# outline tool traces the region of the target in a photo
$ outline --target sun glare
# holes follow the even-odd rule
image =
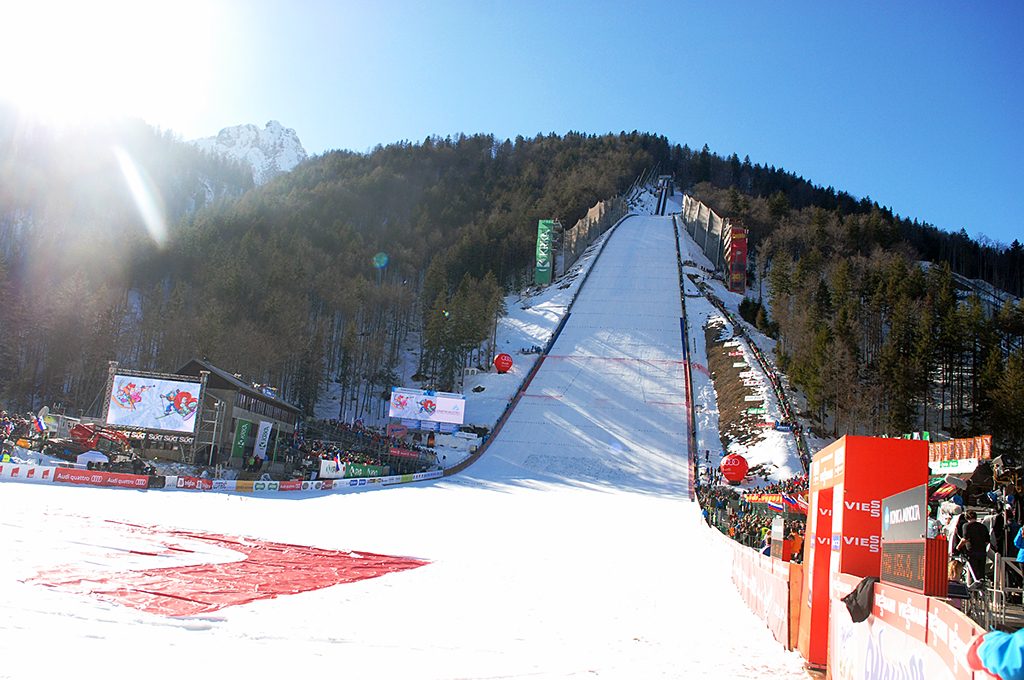
[[[158,247],[163,247],[167,241],[168,230],[165,217],[165,212],[159,193],[143,170],[138,167],[127,152],[118,146],[114,152],[130,192],[148,233]]]
[[[211,56],[212,27],[207,9],[194,2],[163,2],[108,0],[85,2],[73,0],[0,0],[0,94],[27,114],[58,123],[87,122],[116,117],[137,117],[156,124],[166,124],[181,117],[189,118],[189,108],[206,99],[205,76]]]

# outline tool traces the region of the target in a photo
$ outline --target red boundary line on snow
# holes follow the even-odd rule
[[[627,357],[603,357],[584,355],[546,355],[546,359],[573,360],[590,360],[609,361],[632,362],[638,362],[654,364],[664,363],[665,364],[684,364],[685,360],[657,359],[647,359]]]
[[[679,245],[680,236],[676,219],[673,214],[672,219],[677,257],[677,267],[680,289],[680,299],[682,316],[680,320],[683,362],[685,366],[684,376],[687,428],[688,438],[688,497],[693,502],[696,498],[694,484],[695,479],[698,473],[697,460],[695,420],[694,406],[692,395],[691,363],[689,353],[689,340],[687,327],[688,323],[686,312],[685,295],[681,253]]]

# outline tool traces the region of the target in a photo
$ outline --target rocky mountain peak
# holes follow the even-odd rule
[[[289,171],[308,157],[294,129],[286,128],[278,121],[271,120],[262,129],[252,124],[244,124],[222,129],[216,136],[193,140],[193,144],[206,151],[244,162],[252,168],[254,184],[262,184],[279,174]]]

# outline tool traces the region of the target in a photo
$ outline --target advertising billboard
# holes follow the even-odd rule
[[[731,228],[728,249],[726,254],[727,268],[729,272],[728,283],[729,290],[744,293],[746,284],[747,248],[746,230],[741,227],[734,226]]]
[[[886,543],[904,543],[922,540],[927,534],[927,485],[920,485],[884,498],[882,502],[882,530],[881,539],[884,547]]]
[[[983,435],[975,437],[955,439],[943,442],[928,442],[929,462],[937,462],[951,460],[976,459],[991,459],[992,435]]]
[[[260,421],[256,439],[256,443],[254,447],[255,456],[266,461],[269,441],[272,428],[272,423],[267,421]]]
[[[389,409],[389,418],[412,419],[432,423],[450,423],[463,424],[465,415],[465,396],[460,394],[428,391],[416,389],[395,387],[392,391]]]
[[[346,464],[338,462],[333,459],[325,459],[320,461],[320,468],[318,476],[321,479],[340,479],[345,477]]]
[[[540,285],[550,284],[552,279],[552,233],[555,222],[551,220],[539,220],[538,225],[536,251],[535,284]]]
[[[231,458],[243,458],[248,441],[248,438],[254,424],[253,422],[243,419],[238,419],[236,425],[235,432],[232,443]]]
[[[828,595],[835,578],[841,573],[859,577],[880,577],[882,558],[883,499],[927,483],[927,442],[847,435],[814,454],[809,471],[809,495],[811,512],[808,516],[808,534],[805,543],[805,580],[802,591],[803,608],[799,622],[799,649],[811,667],[824,667],[827,657],[829,608]],[[911,511],[893,507],[901,511],[896,519],[912,519]]]
[[[110,426],[170,431],[182,433],[194,433],[200,406],[201,382],[195,380],[159,378],[142,375],[130,375],[115,373],[112,377],[112,388],[107,411],[106,422]]]

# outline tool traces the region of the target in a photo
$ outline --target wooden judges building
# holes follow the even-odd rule
[[[242,380],[240,376],[217,367],[204,360],[193,359],[176,371],[180,375],[200,377],[204,371],[208,373],[202,406],[203,416],[196,433],[194,462],[200,464],[218,464],[239,467],[253,453],[269,461],[280,460],[291,443],[301,411],[296,407],[277,398],[275,389],[255,386]]]

